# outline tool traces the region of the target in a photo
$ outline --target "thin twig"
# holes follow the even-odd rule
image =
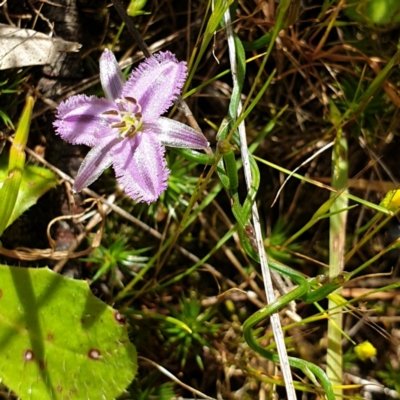
[[[187,390],[200,397],[209,400],[216,400],[216,399],[208,396],[194,388],[188,385],[181,381],[174,375],[165,368],[151,360],[142,356],[139,356],[138,358],[150,364],[154,367],[158,369],[159,371],[177,384],[181,386]]]
[[[73,253],[76,249],[85,238],[90,231],[99,223],[103,221],[106,215],[111,212],[111,208],[103,204],[99,207],[102,207],[102,213],[97,211],[87,224],[84,229],[78,236],[72,245],[68,249],[68,253]],[[63,268],[70,258],[67,256],[59,261],[53,268],[53,272],[60,273]],[[107,201],[111,203],[115,202],[115,195],[113,194],[108,197]]]

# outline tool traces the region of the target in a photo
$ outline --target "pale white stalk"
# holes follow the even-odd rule
[[[281,325],[278,313],[271,315],[270,319],[278,353],[280,360],[280,364],[285,383],[287,394],[287,399],[292,400],[297,400],[293,383],[291,370],[289,364],[288,357]],[[275,301],[275,296],[270,271],[268,265],[267,257],[264,246],[258,211],[256,203],[254,203],[252,209],[252,213],[254,229],[264,284],[267,301],[270,304]],[[245,122],[243,120],[238,128],[239,132],[241,153],[245,178],[248,191],[251,187],[252,183],[252,178],[250,166],[245,126]],[[229,8],[224,16],[228,41],[229,55],[233,81],[237,83],[237,65],[236,52],[232,29]],[[239,100],[237,115],[239,116],[242,111],[242,104]]]

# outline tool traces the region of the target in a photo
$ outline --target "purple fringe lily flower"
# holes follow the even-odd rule
[[[164,146],[181,148],[204,149],[209,145],[204,137],[193,129],[179,122],[161,116],[173,103],[180,92],[185,80],[187,71],[186,62],[179,62],[171,52],[161,52],[145,60],[132,73],[128,81],[124,82],[123,76],[113,53],[106,49],[100,58],[100,79],[106,98],[98,98],[94,96],[76,95],[59,104],[57,118],[54,124],[57,133],[65,140],[74,144],[83,144],[93,147],[84,160],[78,172],[73,189],[78,192],[85,188],[97,179],[106,168],[113,165],[117,179],[131,198],[138,202],[154,202],[167,187],[167,180],[170,172],[166,165]]]

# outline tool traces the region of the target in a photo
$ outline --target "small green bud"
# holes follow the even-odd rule
[[[220,154],[224,155],[232,151],[233,149],[233,148],[228,140],[224,139],[217,143],[217,147]]]

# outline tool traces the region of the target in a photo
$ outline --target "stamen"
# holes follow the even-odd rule
[[[103,115],[119,115],[119,112],[116,110],[111,110],[103,112]]]
[[[137,100],[131,97],[125,97],[126,100],[131,103],[135,105],[137,105]]]
[[[124,134],[125,137],[129,137],[131,134],[135,133],[137,128],[135,127],[137,126],[131,125],[130,127]]]
[[[122,121],[123,122],[115,123],[110,125],[111,128],[124,128],[126,127],[126,123]]]
[[[137,118],[135,119],[141,119],[143,116],[141,112],[138,112],[133,115]]]

